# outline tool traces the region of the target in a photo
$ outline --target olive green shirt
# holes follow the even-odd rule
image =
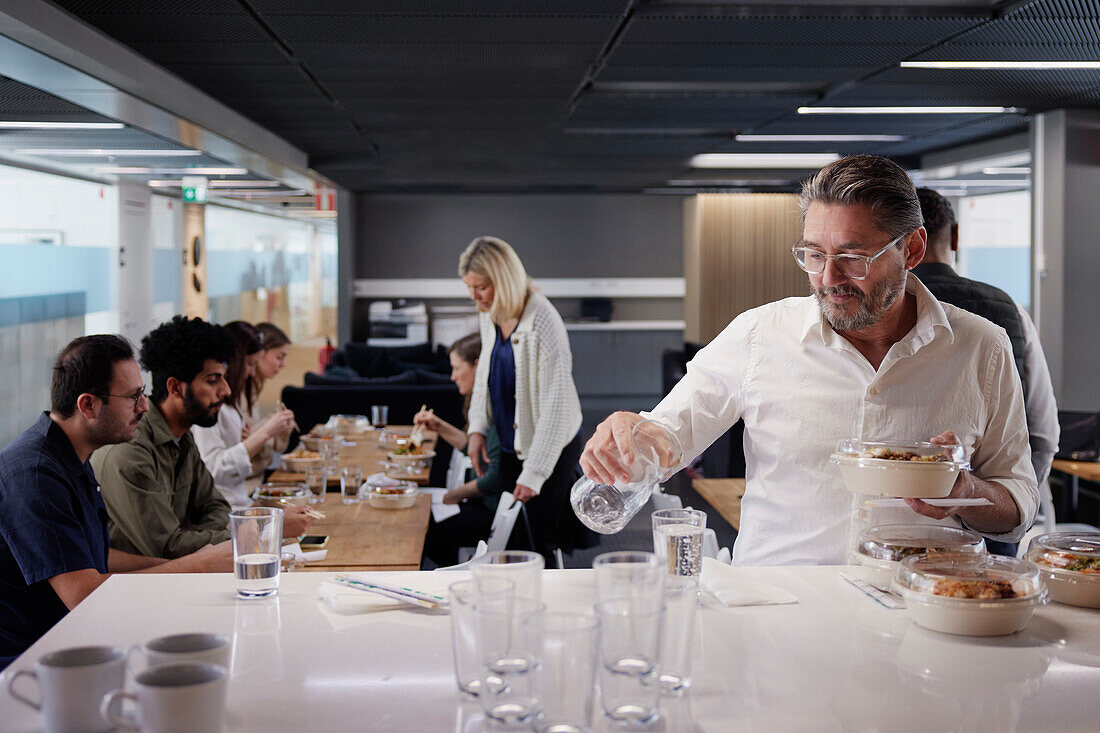
[[[217,543],[230,538],[228,515],[230,507],[217,490],[189,431],[184,433],[177,443],[158,407],[150,402],[148,412],[143,415],[131,442],[102,447],[93,454],[90,460],[109,514],[108,525],[111,547],[123,551],[147,556],[173,559],[189,554],[208,544]]]

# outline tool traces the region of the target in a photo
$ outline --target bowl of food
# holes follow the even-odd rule
[[[251,497],[256,505],[278,508],[284,508],[288,506],[307,506],[309,494],[306,485],[300,482],[269,482],[260,485],[253,493]]]
[[[892,584],[892,590],[904,599],[911,619],[919,625],[934,631],[971,636],[993,636],[1010,634],[1025,629],[1037,607],[1047,601],[1047,591],[1037,566],[1028,560],[996,555],[953,552],[941,552],[932,554],[915,555],[902,560]]]
[[[311,433],[300,437],[300,441],[307,450],[320,453],[327,447],[331,446],[338,450],[343,447],[344,443],[343,437],[339,435],[316,433]]]
[[[865,581],[881,590],[890,591],[891,585],[901,561],[910,556],[950,551],[977,554],[985,552],[986,546],[982,536],[968,529],[934,524],[892,524],[869,527],[861,532],[853,552],[854,561],[861,566]]]
[[[1026,554],[1027,558],[1036,564],[1047,587],[1051,599],[1060,603],[1091,608],[1100,608],[1100,533],[1065,532],[1042,535],[1033,539]]]
[[[394,481],[393,483],[383,482],[372,484],[368,483],[366,489],[370,506],[381,509],[402,509],[412,507],[415,503],[420,490],[415,483],[408,481]]]
[[[338,414],[330,417],[325,426],[330,432],[340,435],[347,435],[363,433],[370,429],[370,423],[367,417],[363,415],[342,414]]]
[[[323,457],[321,453],[307,450],[302,450],[284,454],[281,456],[284,469],[294,473],[302,473],[308,468],[318,467],[322,465]]]
[[[849,438],[840,442],[829,460],[838,465],[848,489],[854,493],[895,497],[926,498],[943,498],[949,496],[958,472],[970,469],[963,446],[955,444],[941,445],[925,442],[869,442]]]
[[[387,454],[388,461],[397,466],[414,471],[418,471],[431,465],[431,460],[435,455],[435,451],[416,446],[409,441],[399,445]]]

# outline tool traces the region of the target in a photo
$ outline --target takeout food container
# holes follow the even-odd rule
[[[319,452],[305,451],[298,451],[281,455],[284,468],[288,471],[295,473],[302,473],[308,468],[318,467],[322,465],[323,461],[323,457]]]
[[[284,508],[289,505],[304,506],[308,504],[308,491],[306,485],[300,482],[269,482],[260,485],[253,493],[251,497],[257,505],[278,508]]]
[[[402,509],[412,507],[415,503],[420,490],[414,482],[400,481],[393,485],[367,485],[368,502],[372,507],[382,509]]]
[[[912,556],[902,560],[892,585],[892,590],[904,599],[911,619],[919,625],[935,631],[972,636],[991,636],[1011,634],[1027,627],[1036,607],[1046,602],[1047,592],[1036,565],[1027,560],[996,555],[952,552]]]
[[[964,448],[958,444],[938,445],[928,442],[869,442],[852,439],[841,440],[829,461],[838,465],[848,489],[853,493],[915,498],[943,498],[948,496],[959,471],[969,469]]]
[[[325,426],[333,432],[340,435],[347,435],[366,432],[370,427],[370,423],[367,417],[363,415],[339,414],[330,417]]]
[[[425,449],[413,449],[411,442],[403,448],[407,450],[415,450],[419,452],[400,452],[390,451],[387,456],[389,462],[407,469],[419,469],[425,467],[430,467],[432,458],[436,455],[435,450]]]
[[[948,551],[976,554],[986,552],[985,542],[981,535],[966,529],[935,524],[889,524],[870,527],[861,532],[853,552],[853,560],[860,565],[866,581],[880,590],[889,591],[898,567],[903,559],[915,555]]]
[[[1092,608],[1100,608],[1100,534],[1068,532],[1045,534],[1033,539],[1027,551],[1027,558],[1036,564],[1047,587],[1051,599],[1061,603]]]
[[[300,437],[300,441],[305,448],[311,451],[319,453],[327,446],[334,446],[338,449],[343,447],[344,443],[343,437],[339,435],[327,434],[308,434]]]

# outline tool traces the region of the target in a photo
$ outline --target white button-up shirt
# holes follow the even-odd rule
[[[951,429],[965,447],[976,476],[1003,484],[1018,505],[1021,523],[1010,532],[989,538],[1016,542],[1034,520],[1039,498],[1031,462],[1021,387],[1005,332],[988,321],[935,299],[916,278],[907,278],[906,291],[917,296],[917,323],[910,332],[891,347],[878,370],[827,323],[813,297],[784,299],[741,314],[688,364],[686,375],[652,413],[645,414],[672,429],[684,446],[685,465],[741,418],[745,419],[746,491],[741,503],[741,523],[733,554],[736,565],[841,564],[847,562],[854,502],[830,456],[840,439],[855,438],[870,441],[922,441]],[[910,511],[912,522],[931,521]]]

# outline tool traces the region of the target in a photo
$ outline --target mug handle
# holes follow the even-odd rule
[[[24,676],[32,677],[38,682],[37,673],[32,670],[17,670],[9,677],[7,686],[10,695],[19,701],[37,710],[41,711],[41,701],[36,702],[18,693],[15,689],[15,682],[19,677]]]
[[[134,659],[135,653],[139,655],[139,658],[144,656],[141,652],[141,646],[138,644],[134,644],[126,651],[126,668],[132,675],[138,673],[134,666]]]
[[[121,705],[124,700],[129,700],[138,705],[137,696],[122,689],[116,689],[106,694],[100,704],[100,713],[105,721],[118,729],[138,731],[140,729],[136,720],[131,716],[121,715]],[[118,713],[114,712],[117,706]]]

